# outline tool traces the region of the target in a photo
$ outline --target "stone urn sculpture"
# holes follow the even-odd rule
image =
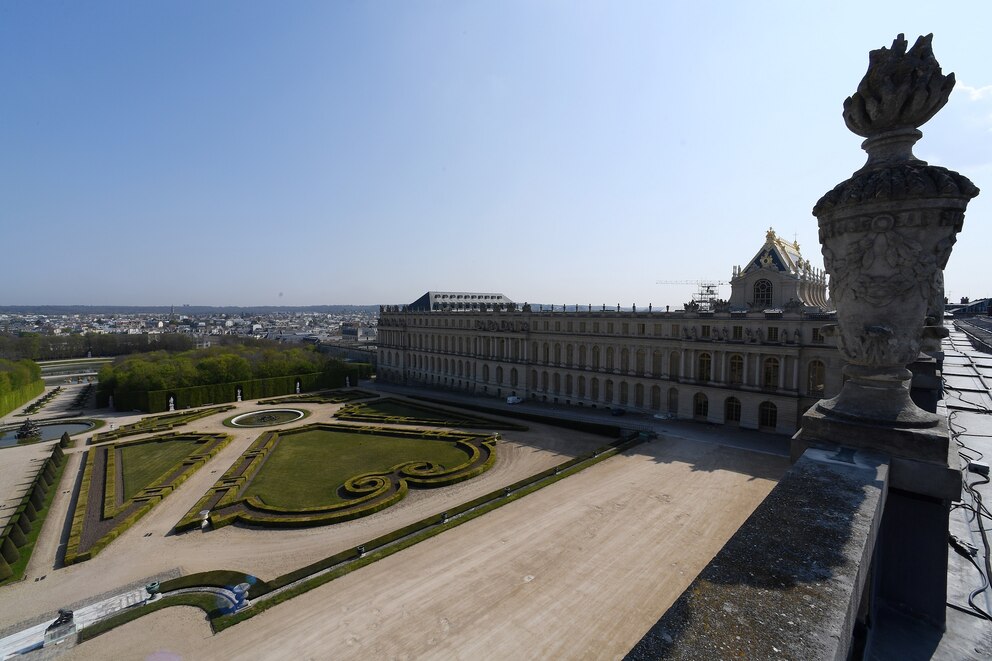
[[[966,205],[980,190],[969,180],[956,172],[916,159],[912,145],[923,136],[918,129],[945,105],[954,84],[954,73],[944,76],[931,48],[932,35],[918,38],[911,50],[901,33],[889,48],[871,51],[869,67],[855,94],[845,101],[843,116],[849,130],[866,138],[861,147],[869,154],[866,165],[821,198],[812,210],[819,224],[819,238],[839,323],[826,329],[837,338],[839,350],[849,363],[843,370],[848,379],[838,397],[818,403],[817,410],[826,417],[864,424],[917,429],[938,426],[937,416],[917,407],[909,397],[908,382],[912,375],[906,366],[918,358],[925,338],[936,338],[946,333],[939,318],[928,318],[927,312],[943,308],[943,271],[963,222]]]

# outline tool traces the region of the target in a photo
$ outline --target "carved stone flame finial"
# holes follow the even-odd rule
[[[945,105],[955,84],[954,74],[943,75],[931,47],[933,35],[920,36],[910,51],[906,51],[907,42],[902,33],[893,42],[891,51],[884,47],[870,52],[868,70],[854,95],[845,100],[843,114],[847,127],[857,135],[870,138],[884,132],[901,129],[915,129],[927,122]]]

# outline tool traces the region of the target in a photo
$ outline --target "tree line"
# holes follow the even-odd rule
[[[63,335],[43,335],[36,333],[23,332],[18,334],[0,334],[0,358],[11,360],[29,359],[43,361],[75,358],[116,356],[158,349],[175,351],[192,349],[195,345],[191,336],[173,333],[151,334],[114,334],[94,333]]]
[[[1,399],[40,379],[41,371],[39,366],[31,360],[20,360],[16,361],[0,359],[0,399]]]
[[[342,366],[341,362],[327,357],[308,346],[304,347],[281,348],[258,346],[230,345],[180,352],[156,351],[122,357],[100,369],[98,389],[112,393],[154,391],[226,383],[237,383],[256,379],[317,373]]]
[[[195,339],[188,334],[170,333],[142,334],[92,333],[65,335],[42,335],[37,333],[23,332],[16,334],[0,334],[0,359],[16,360],[27,359],[39,361],[92,357],[111,357],[159,350],[170,351],[192,350],[195,346]],[[276,341],[240,336],[210,336],[211,343],[227,346],[234,344],[253,346],[280,346]]]

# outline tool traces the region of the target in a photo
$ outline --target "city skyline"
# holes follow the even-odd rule
[[[689,300],[694,288],[656,285],[656,280],[730,280],[731,268],[753,256],[769,227],[801,244],[804,255],[822,268],[812,207],[818,198],[863,165],[864,154],[841,118],[842,103],[867,68],[867,51],[932,32],[935,57],[958,81],[946,109],[923,127],[917,157],[959,171],[984,189],[992,179],[992,49],[983,33],[992,13],[986,3],[967,3],[955,13],[926,3],[705,4],[605,3],[290,3],[98,3],[74,6],[43,2],[0,5],[0,202],[7,255],[0,305],[147,305],[284,306],[409,303],[428,290],[497,291],[518,302],[674,308]],[[990,192],[973,200],[945,276],[949,299],[986,297],[985,253],[992,240]]]

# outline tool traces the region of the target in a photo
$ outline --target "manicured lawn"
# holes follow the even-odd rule
[[[458,419],[464,417],[454,413],[446,413],[442,415],[440,411],[433,410],[428,407],[411,406],[401,401],[393,399],[383,399],[363,404],[363,408],[380,414],[386,416],[399,416],[425,419],[424,418],[435,417],[440,420]]]
[[[340,419],[370,421],[381,420],[393,423],[444,426],[460,426],[480,428],[491,428],[508,427],[506,423],[501,422],[481,416],[468,415],[427,405],[390,398],[384,398],[375,400],[347,405],[335,415]]]
[[[157,479],[173,469],[194,450],[195,446],[191,440],[168,440],[170,441],[151,442],[121,447],[123,466],[124,490],[124,500],[126,501]]]
[[[394,466],[408,461],[428,461],[448,469],[467,463],[470,456],[453,442],[444,440],[410,439],[338,432],[312,431],[296,434],[284,434],[244,494],[257,496],[270,505],[287,508],[315,507],[343,501],[336,492],[350,477],[372,472],[385,472]]]

